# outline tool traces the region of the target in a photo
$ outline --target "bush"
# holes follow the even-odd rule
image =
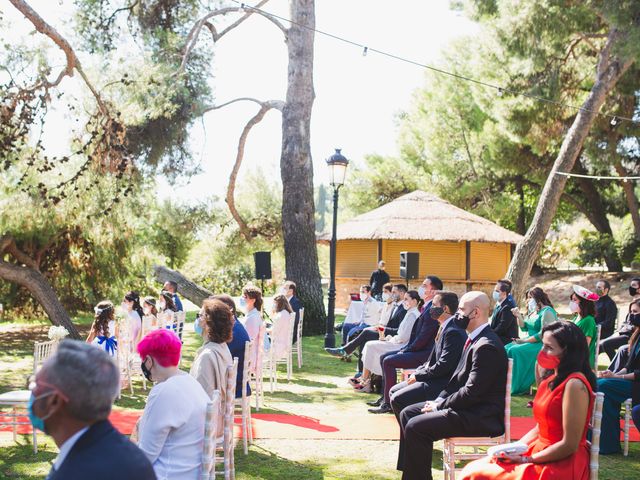
[[[617,238],[616,245],[619,256],[624,266],[630,266],[632,262],[638,262],[640,259],[640,240],[636,237],[634,228],[629,214],[624,219]]]
[[[581,230],[581,238],[577,246],[579,251],[578,255],[574,258],[575,263],[580,267],[602,265],[606,256],[616,256],[616,245],[611,235],[607,234],[602,234],[598,232],[590,232]]]

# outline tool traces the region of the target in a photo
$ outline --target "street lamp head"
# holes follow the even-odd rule
[[[346,174],[346,170],[349,163],[346,157],[341,154],[341,149],[335,149],[335,153],[329,158],[326,161],[331,171],[331,179],[330,183],[334,188],[338,188],[344,184]]]

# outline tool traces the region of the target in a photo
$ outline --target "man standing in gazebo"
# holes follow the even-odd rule
[[[382,259],[378,263],[378,269],[372,272],[369,283],[371,286],[371,294],[375,299],[379,301],[381,300],[382,290],[385,284],[390,282],[390,278],[389,274],[385,270],[385,263]]]

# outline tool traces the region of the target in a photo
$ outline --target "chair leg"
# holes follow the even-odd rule
[[[247,421],[244,402],[243,401],[242,410],[241,408],[242,422],[243,447],[244,454],[247,455],[248,453],[248,434]]]
[[[249,400],[247,400],[246,405],[247,414],[248,430],[248,434],[249,444],[253,444],[253,439],[254,441],[253,434],[252,420],[251,413],[251,408]]]
[[[624,427],[624,445],[623,454],[625,457],[628,456],[629,450],[629,436],[631,417],[630,419],[631,409],[631,404],[630,400],[626,400],[624,406],[625,406]]]
[[[12,427],[13,435],[13,442],[15,443],[17,440],[17,417],[16,408],[14,407],[12,408],[13,418],[12,423],[13,423]]]
[[[448,446],[449,466],[449,480],[455,480],[455,454],[454,450],[455,448],[452,443],[448,442]]]

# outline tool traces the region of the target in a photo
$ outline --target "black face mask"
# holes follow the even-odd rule
[[[142,372],[146,379],[150,382],[152,382],[151,372],[149,368],[148,369],[146,365],[144,360],[141,363],[141,368]]]
[[[632,286],[631,285],[628,289],[630,296],[634,296],[638,293],[638,289]]]
[[[629,323],[635,326],[640,326],[640,314],[636,314],[630,313],[629,316]]]
[[[444,312],[444,308],[442,307],[432,306],[429,311],[430,317],[434,320],[438,320],[438,319]]]
[[[453,320],[456,325],[460,328],[466,330],[470,322],[470,317],[460,312],[457,312],[454,317]]]

